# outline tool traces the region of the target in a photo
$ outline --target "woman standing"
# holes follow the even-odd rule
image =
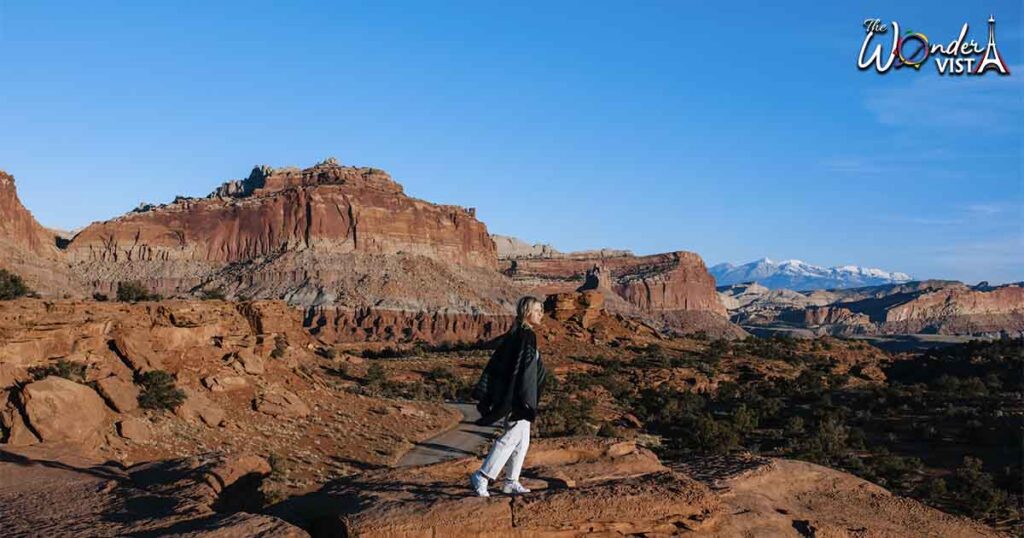
[[[495,480],[503,467],[506,471],[506,479],[501,490],[508,495],[530,492],[518,481],[529,445],[530,425],[536,419],[541,390],[546,378],[546,371],[540,358],[534,328],[540,325],[543,315],[542,304],[536,297],[525,296],[518,301],[516,323],[504,337],[485,368],[473,392],[473,397],[479,400],[477,407],[481,414],[477,424],[490,425],[502,419],[505,431],[494,443],[481,468],[471,475],[471,485],[478,496],[488,497],[488,481]]]

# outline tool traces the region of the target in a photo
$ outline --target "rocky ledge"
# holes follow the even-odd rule
[[[602,438],[552,438],[532,442],[522,482],[533,492],[520,496],[502,495],[493,483],[491,498],[479,498],[469,492],[468,475],[481,464],[477,456],[420,467],[371,471],[330,484],[314,493],[272,506],[269,513],[310,530],[314,536],[406,537],[419,536],[548,536],[569,537],[591,535],[695,536],[720,537],[828,536],[832,537],[919,536],[974,537],[1000,535],[977,522],[951,516],[844,473],[804,462],[739,455],[701,458],[667,468],[652,452],[633,441]]]

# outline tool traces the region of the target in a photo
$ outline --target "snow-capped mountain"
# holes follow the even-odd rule
[[[766,258],[741,265],[735,265],[728,263],[717,264],[709,269],[719,286],[729,285],[746,282],[756,282],[771,289],[811,290],[820,289],[850,288],[912,281],[911,275],[900,272],[890,272],[874,268],[867,268],[851,265],[828,268],[793,259],[777,262]]]

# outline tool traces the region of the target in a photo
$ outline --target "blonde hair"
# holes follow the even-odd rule
[[[526,318],[527,316],[535,305],[542,305],[541,301],[537,298],[532,296],[525,296],[518,299],[516,310],[516,322],[515,327],[520,328],[527,325]]]

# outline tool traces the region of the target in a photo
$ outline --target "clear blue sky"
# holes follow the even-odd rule
[[[23,201],[44,225],[69,229],[116,216],[143,201],[169,201],[176,195],[204,195],[223,180],[245,176],[253,164],[308,166],[331,155],[345,163],[387,169],[414,197],[475,207],[491,231],[572,250],[601,247],[630,248],[639,254],[682,249],[699,252],[708,263],[787,257],[825,265],[857,263],[929,277],[1000,282],[1024,279],[1024,195],[1022,191],[1022,2],[786,3],[785,7],[733,2],[428,2],[391,3],[237,2],[0,2],[0,167],[16,175]],[[973,37],[984,42],[989,12],[996,15],[999,46],[1013,73],[1008,77],[939,77],[933,66],[879,75],[856,70],[864,18],[880,17],[948,43],[967,21]]]

